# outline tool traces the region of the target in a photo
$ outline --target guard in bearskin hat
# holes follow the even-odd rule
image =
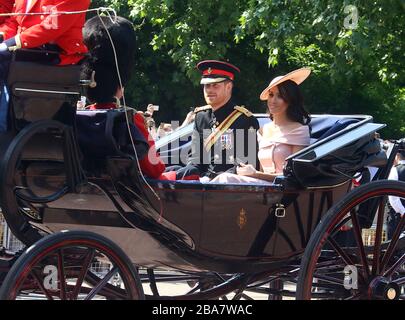
[[[119,102],[123,95],[123,91],[132,74],[135,56],[136,44],[136,36],[132,23],[126,19],[121,17],[113,18],[96,16],[86,22],[83,30],[84,42],[89,50],[88,57],[82,65],[82,79],[91,79],[91,83],[87,91],[87,99],[92,103],[88,108],[91,110],[108,109],[116,109],[120,107]],[[149,144],[149,154],[140,160],[140,166],[142,171],[147,177],[157,179],[164,179],[161,175],[165,169],[165,165],[156,152],[154,140],[150,135],[145,125],[145,119],[142,113],[137,112],[134,117],[134,123]]]

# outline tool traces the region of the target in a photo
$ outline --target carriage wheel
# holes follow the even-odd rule
[[[317,227],[310,239],[302,259],[297,288],[297,299],[386,299],[390,300],[399,299],[405,299],[404,289],[405,283],[405,214],[400,220],[393,234],[392,239],[386,239],[386,226],[387,200],[389,196],[398,197],[404,202],[405,198],[405,182],[383,180],[370,183],[357,188],[345,196],[338,204],[331,208]],[[362,228],[364,214],[376,213],[371,229]]]
[[[144,299],[143,289],[138,275],[130,260],[116,244],[104,237],[90,232],[80,231],[65,231],[45,237],[27,249],[15,263],[9,272],[2,285],[0,292],[0,300],[29,299],[70,300],[81,300],[102,299],[121,300]]]

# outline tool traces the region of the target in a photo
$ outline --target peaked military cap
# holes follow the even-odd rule
[[[229,63],[216,60],[207,60],[197,63],[197,69],[201,71],[202,75],[201,84],[206,84],[222,82],[226,80],[230,80],[233,81],[235,77],[235,74],[240,72],[239,68]]]

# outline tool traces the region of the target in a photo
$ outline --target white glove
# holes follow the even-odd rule
[[[8,47],[7,46],[4,42],[0,44],[0,52],[4,52],[8,51]]]
[[[151,115],[149,116],[152,117],[154,112],[155,111],[154,106],[153,104],[148,104],[147,108],[147,112]]]
[[[236,169],[238,175],[245,176],[253,176],[258,171],[250,164],[246,164],[248,165],[238,166]]]

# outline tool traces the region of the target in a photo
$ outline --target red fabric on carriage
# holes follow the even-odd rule
[[[199,181],[200,177],[199,175],[191,175],[185,176],[181,179],[177,179],[177,172],[175,171],[168,171],[170,172],[166,172],[162,173],[158,180],[168,180],[173,181],[177,180],[190,181]]]

